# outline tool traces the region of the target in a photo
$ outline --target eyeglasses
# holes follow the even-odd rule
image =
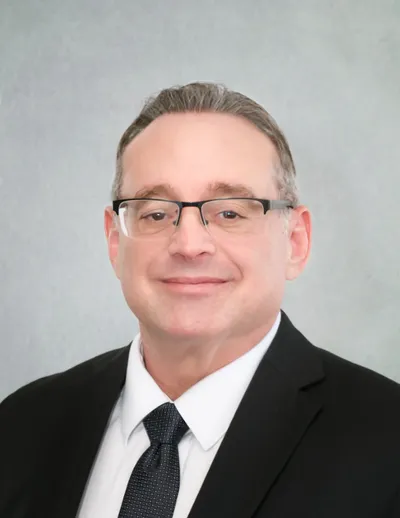
[[[121,228],[124,234],[129,237],[155,236],[153,235],[165,236],[172,235],[179,224],[181,217],[182,209],[186,207],[198,207],[200,214],[201,220],[206,229],[212,234],[230,233],[239,234],[258,233],[262,228],[264,215],[270,210],[290,208],[294,208],[291,202],[283,200],[272,200],[253,198],[233,197],[235,198],[222,198],[193,202],[187,202],[148,198],[137,198],[113,200],[113,210],[118,215]]]

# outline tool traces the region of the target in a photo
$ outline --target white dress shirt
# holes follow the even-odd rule
[[[201,380],[174,401],[177,408],[189,428],[178,446],[181,477],[180,488],[173,518],[183,518],[187,517],[227,430],[243,396],[261,360],[276,334],[281,320],[280,312],[269,333],[254,347],[239,358]],[[128,361],[126,383],[113,410],[83,496],[78,518],[117,518],[130,476],[137,461],[150,444],[149,438],[142,422],[144,417],[163,403],[172,402],[156,383],[145,368],[140,347],[140,335],[137,335],[132,343]]]

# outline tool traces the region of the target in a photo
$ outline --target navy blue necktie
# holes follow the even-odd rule
[[[172,518],[174,512],[180,484],[180,470],[178,450],[178,444],[189,427],[180,415],[173,403],[165,403],[157,408],[145,417],[143,422],[151,443],[149,447],[140,458],[134,468],[126,490],[118,518]]]

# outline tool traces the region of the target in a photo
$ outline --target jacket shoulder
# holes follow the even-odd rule
[[[18,389],[3,400],[0,405],[0,418],[3,413],[16,407],[25,406],[29,407],[34,401],[46,399],[55,399],[59,397],[59,394],[69,390],[78,389],[92,376],[106,368],[111,363],[123,355],[128,353],[129,345],[118,349],[111,350],[84,361],[64,371],[40,378],[25,385]]]
[[[342,395],[350,402],[361,404],[364,402],[370,406],[370,408],[387,407],[396,403],[400,406],[400,384],[393,380],[381,374],[366,367],[356,364],[333,353],[323,349],[313,346],[322,361],[324,371],[332,393],[338,396]]]

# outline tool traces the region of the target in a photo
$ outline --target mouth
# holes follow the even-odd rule
[[[170,283],[175,284],[190,284],[194,285],[201,284],[214,284],[226,282],[224,279],[209,277],[174,277],[163,280],[163,282],[170,284]]]
[[[167,289],[174,292],[190,294],[209,294],[219,289],[223,286],[227,284],[228,281],[222,279],[207,277],[187,278],[177,277],[163,280],[163,283]]]

